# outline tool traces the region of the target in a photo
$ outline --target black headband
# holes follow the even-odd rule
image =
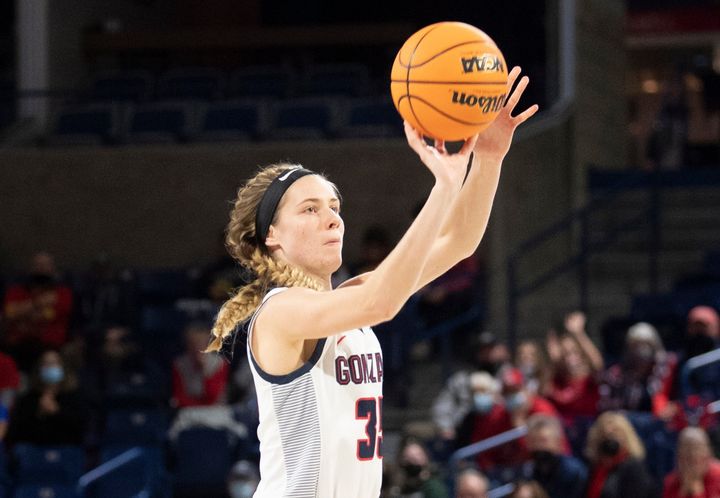
[[[257,242],[260,247],[265,247],[265,240],[279,203],[284,194],[293,183],[301,177],[315,173],[300,166],[297,166],[291,169],[286,170],[273,180],[265,192],[258,206],[255,223],[256,238]]]

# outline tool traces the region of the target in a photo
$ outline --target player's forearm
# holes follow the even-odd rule
[[[450,243],[457,261],[474,253],[483,237],[487,227],[500,175],[502,160],[488,157],[475,153],[473,157],[470,171],[463,187],[452,207],[445,224],[441,231],[441,236],[450,238]]]

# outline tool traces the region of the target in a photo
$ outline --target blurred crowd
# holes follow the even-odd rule
[[[718,362],[689,371],[686,362],[720,347],[720,318],[711,306],[696,306],[688,313],[681,350],[669,351],[652,323],[638,322],[626,329],[621,357],[609,361],[587,333],[585,314],[572,310],[549,328],[543,341],[523,340],[513,351],[493,332],[459,331],[473,345],[470,360],[449,377],[432,404],[433,435],[399,431],[396,448],[387,445],[383,496],[413,498],[477,498],[495,496],[569,498],[720,497],[720,464],[715,458],[720,440],[715,412],[720,393]],[[26,274],[3,281],[0,332],[0,451],[9,463],[0,472],[0,486],[12,487],[18,448],[75,446],[84,449],[88,470],[118,454],[108,448],[155,445],[163,450],[162,465],[168,473],[157,485],[174,488],[178,497],[193,487],[183,480],[184,464],[200,465],[204,456],[201,447],[186,446],[194,428],[221,431],[229,447],[217,490],[200,489],[195,496],[250,497],[258,480],[257,408],[241,332],[232,350],[220,355],[203,354],[214,312],[230,290],[241,284],[243,278],[230,258],[221,254],[208,266],[189,270],[184,284],[139,285],[140,276],[115,268],[107,258],[98,258],[86,272],[63,277],[49,252],[33,254]],[[398,320],[429,329],[467,309],[482,270],[479,260],[471,257],[420,292]],[[388,365],[388,407],[407,407],[409,353],[414,337],[397,338],[397,323],[378,326]],[[349,276],[372,268],[386,255],[391,243],[381,228],[373,227],[364,236],[360,260],[342,270]],[[457,450],[509,435],[504,442],[462,459],[455,458]],[[164,415],[141,436],[137,436],[138,413],[144,422],[159,412]],[[130,417],[125,429],[121,417]]]

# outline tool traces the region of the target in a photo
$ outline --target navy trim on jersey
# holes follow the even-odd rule
[[[275,384],[286,384],[296,379],[302,375],[310,371],[320,359],[326,341],[326,337],[318,340],[314,351],[310,358],[301,366],[297,369],[285,375],[275,375],[267,373],[258,365],[250,348],[250,357],[254,367],[261,378],[268,382]]]

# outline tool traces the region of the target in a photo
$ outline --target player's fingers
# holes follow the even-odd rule
[[[517,78],[520,75],[521,71],[521,67],[519,66],[514,66],[508,75],[507,88],[507,92],[509,95]]]
[[[404,121],[404,131],[409,145],[416,153],[420,154],[422,149],[423,151],[426,145],[422,137],[417,130],[416,130],[406,121]]]
[[[520,80],[517,86],[510,96],[506,104],[505,108],[509,114],[512,112],[520,99],[529,82],[529,78],[527,76],[523,76]]]
[[[448,153],[445,147],[445,140],[435,139],[434,142],[434,146],[440,153],[444,154]]]
[[[467,139],[458,153],[458,154],[465,155],[469,155],[470,153],[474,148],[479,136],[479,134],[477,134]]]
[[[517,126],[521,124],[531,117],[539,110],[539,105],[535,104],[513,118],[515,126]]]

